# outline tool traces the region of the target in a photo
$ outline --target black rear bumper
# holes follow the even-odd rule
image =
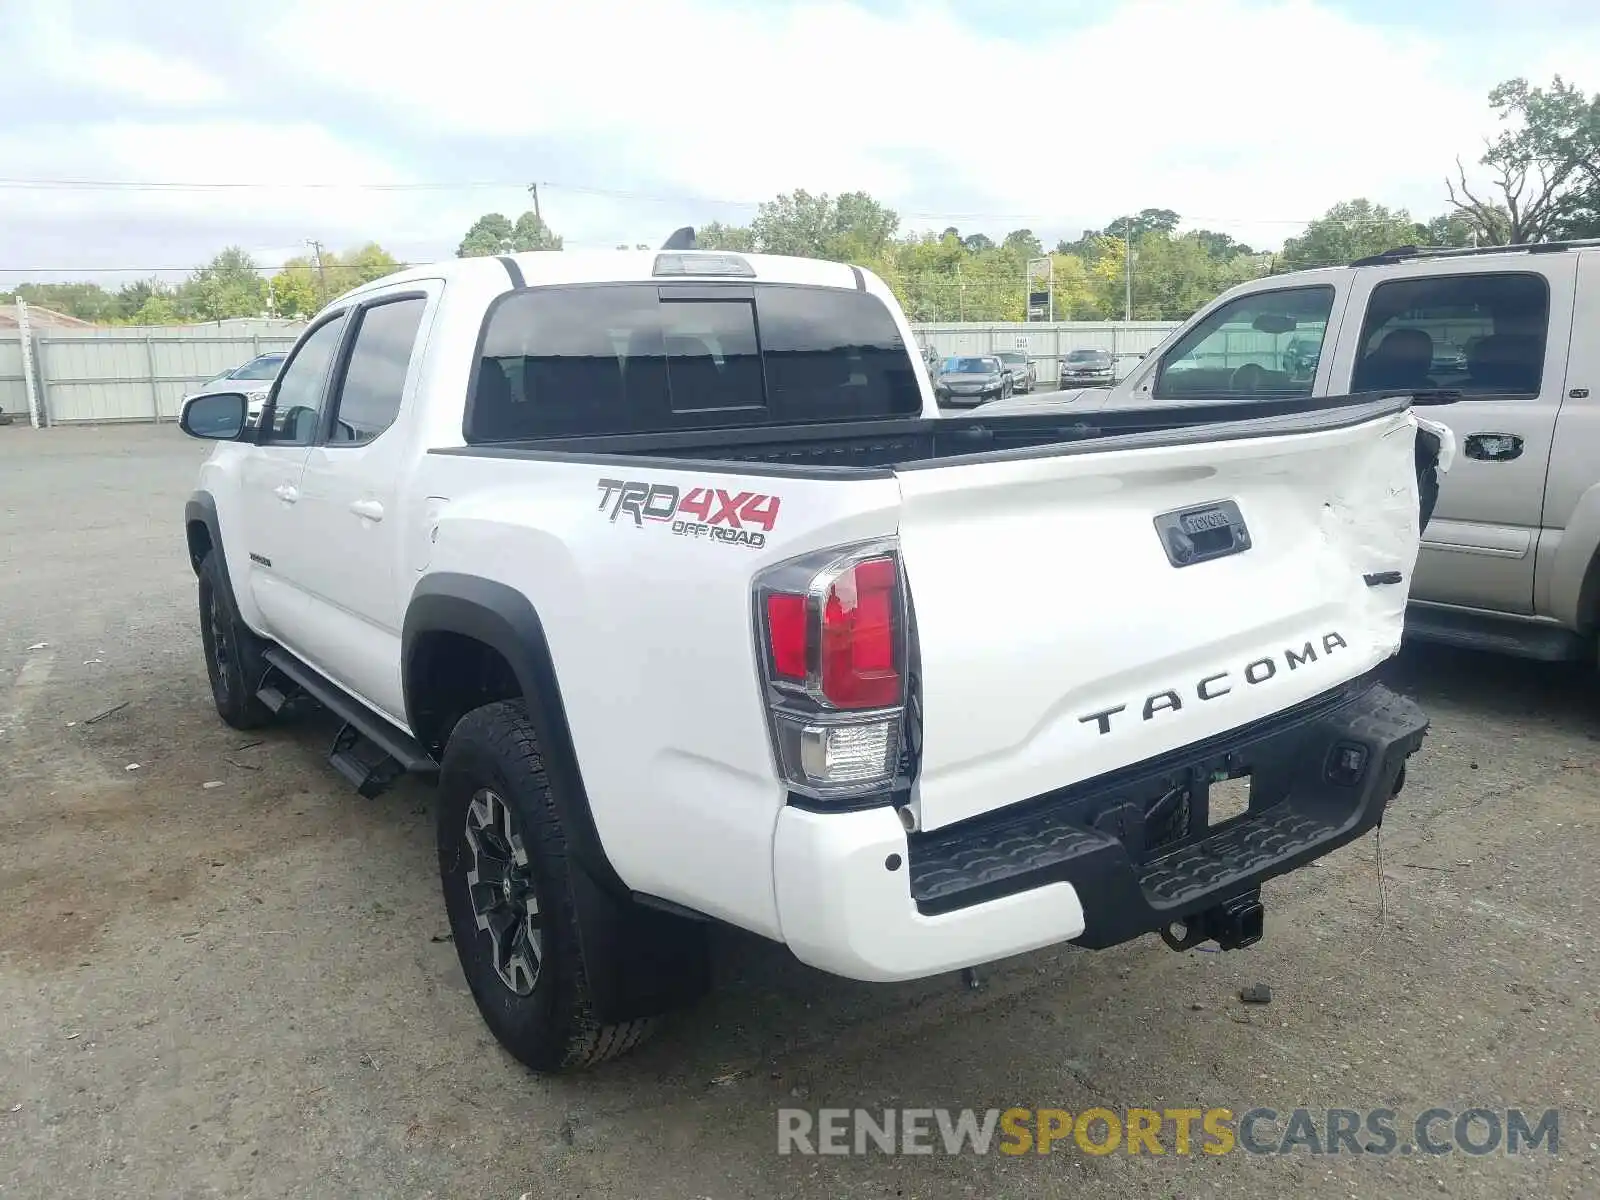
[[[948,912],[1062,880],[1075,885],[1087,924],[1076,944],[1096,949],[1116,945],[1251,894],[1266,880],[1287,873],[1355,839],[1380,823],[1389,799],[1401,788],[1406,760],[1421,746],[1429,722],[1419,707],[1368,677],[1224,736],[997,812],[910,838],[908,861],[913,898],[924,915]],[[1225,823],[1210,825],[1208,801],[1212,781],[1250,775],[1249,810]]]

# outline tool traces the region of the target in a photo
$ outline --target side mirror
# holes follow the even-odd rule
[[[205,394],[193,397],[184,404],[179,419],[179,426],[188,436],[208,440],[237,440],[246,429],[248,413],[248,399],[243,393],[226,392]]]

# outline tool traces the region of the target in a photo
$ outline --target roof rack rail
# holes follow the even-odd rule
[[[1406,246],[1397,247],[1352,261],[1348,266],[1355,267],[1390,265],[1418,258],[1449,258],[1521,252],[1530,253],[1550,253],[1585,248],[1600,247],[1600,237],[1547,242],[1471,247],[1428,247]]]

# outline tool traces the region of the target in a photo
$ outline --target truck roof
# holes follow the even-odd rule
[[[559,250],[447,259],[410,267],[345,292],[339,301],[412,280],[494,276],[508,278],[508,263],[514,265],[527,285],[722,280],[807,285],[869,290],[865,271],[847,264],[801,257],[703,250]],[[658,260],[699,260],[704,270],[692,272],[658,271]],[[719,259],[741,270],[715,271]]]

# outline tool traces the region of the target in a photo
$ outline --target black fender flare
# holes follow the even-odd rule
[[[185,534],[187,542],[189,526],[198,523],[203,524],[207,531],[211,547],[217,554],[221,573],[231,592],[232,588],[226,555],[223,549],[222,537],[215,499],[208,491],[198,490],[192,493],[185,506]],[[192,568],[198,577],[200,561],[190,545],[188,554]]]
[[[709,980],[709,958],[702,924],[637,902],[608,859],[592,813],[544,627],[535,607],[524,594],[496,581],[458,573],[441,572],[425,576],[414,589],[402,625],[402,682],[408,723],[416,730],[419,704],[414,675],[420,638],[426,633],[445,632],[469,637],[493,649],[509,664],[517,680],[536,735],[568,846],[580,943],[598,1020],[616,1022],[647,1016],[694,1000]]]
[[[499,582],[469,575],[445,572],[425,576],[413,590],[402,624],[402,684],[408,725],[416,731],[422,718],[416,680],[419,644],[423,634],[446,632],[469,637],[495,650],[511,667],[524,698],[554,789],[571,848],[604,885],[625,891],[621,881],[606,858],[591,811],[543,624],[532,603],[520,592]]]

